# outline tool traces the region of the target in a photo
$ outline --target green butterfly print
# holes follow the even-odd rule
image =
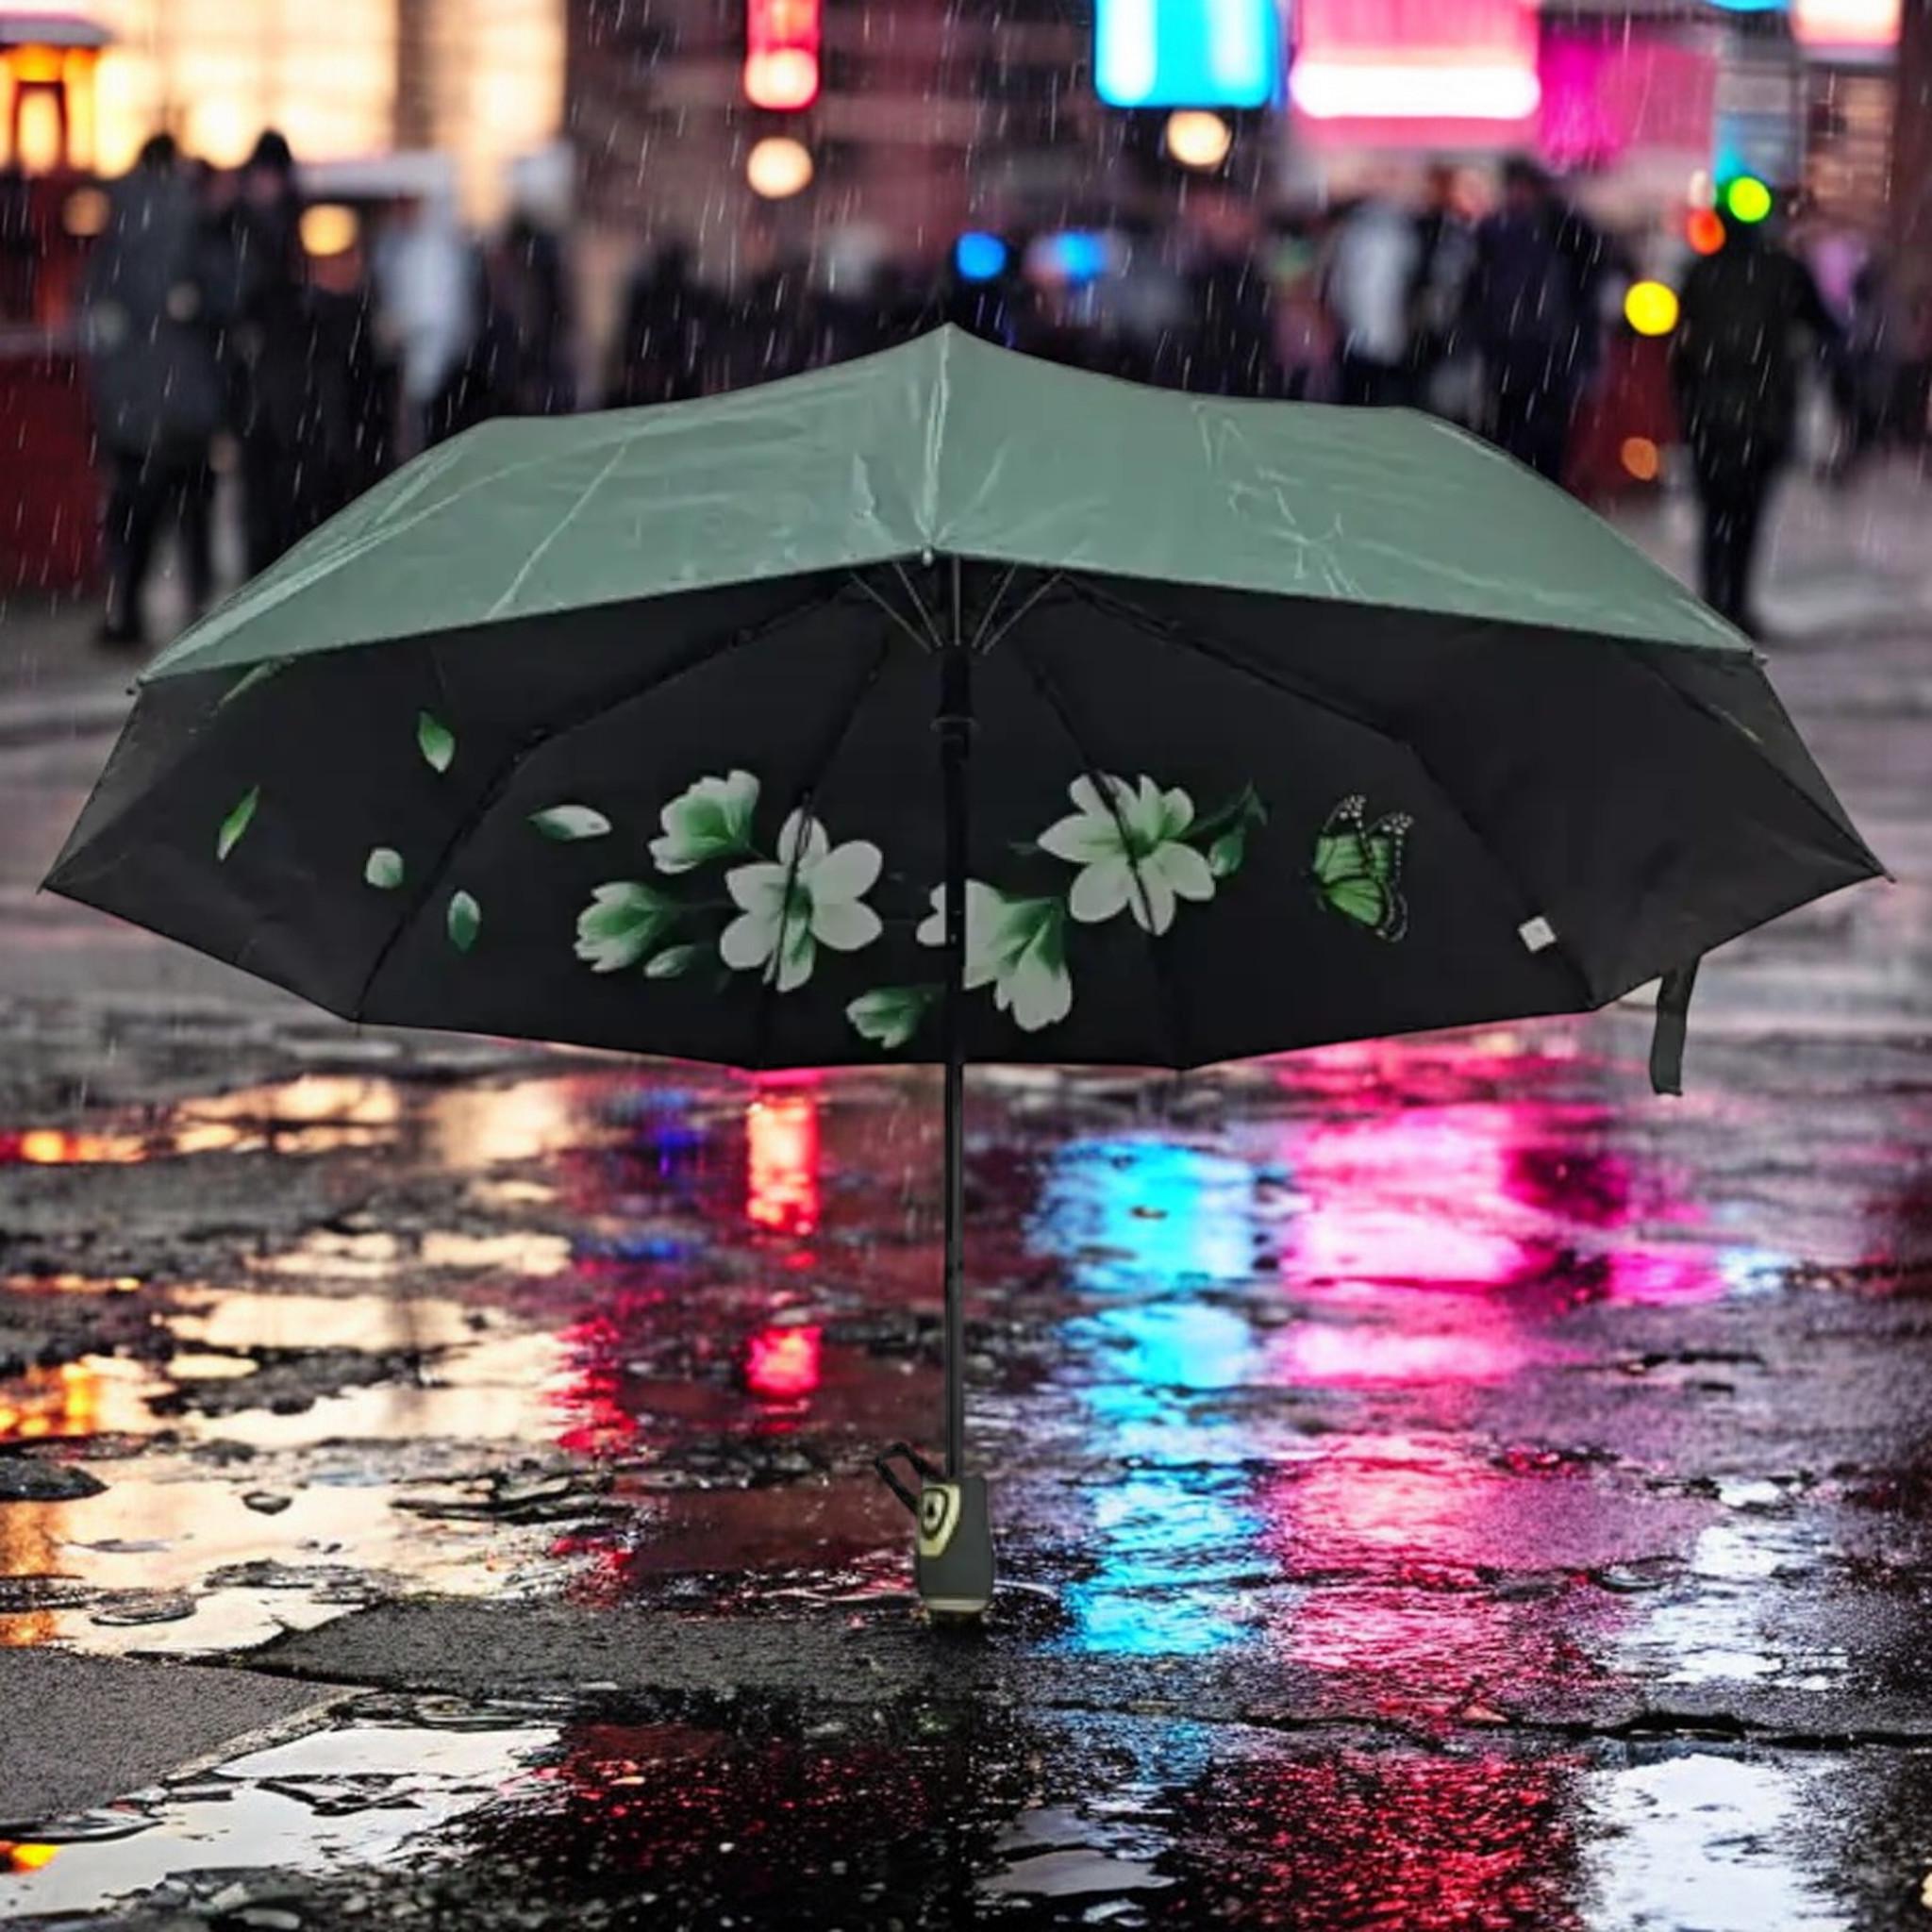
[[[1414,821],[1406,813],[1391,813],[1371,825],[1366,817],[1366,798],[1354,794],[1336,805],[1316,841],[1311,874],[1319,901],[1391,942],[1402,940],[1407,930],[1407,908],[1400,886],[1407,836]]]

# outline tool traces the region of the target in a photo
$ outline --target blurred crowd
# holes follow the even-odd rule
[[[182,157],[170,136],[155,136],[111,193],[107,224],[89,261],[79,313],[107,490],[108,598],[103,641],[131,646],[142,641],[142,594],[159,535],[172,523],[178,531],[191,616],[213,591],[211,511],[218,449],[231,454],[240,483],[244,570],[252,576],[407,458],[487,417],[574,408],[568,347],[570,317],[562,251],[556,237],[520,217],[486,246],[467,234],[450,205],[430,196],[403,200],[368,247],[358,233],[341,247],[312,256],[302,239],[303,198],[293,155],[282,136],[265,131],[242,169],[221,173]]]
[[[163,526],[178,527],[191,606],[208,597],[215,450],[231,450],[241,487],[246,570],[258,572],[400,460],[488,416],[667,403],[734,389],[890,346],[947,320],[1023,352],[1150,384],[1222,395],[1424,408],[1470,427],[1552,480],[1563,481],[1579,409],[1601,371],[1643,248],[1591,221],[1535,163],[1513,159],[1478,190],[1465,172],[1438,167],[1413,187],[1389,176],[1348,201],[1284,218],[1221,186],[1191,187],[1180,221],[1158,232],[1124,226],[974,239],[937,275],[910,273],[886,254],[809,258],[786,253],[774,227],[754,225],[735,240],[729,277],[708,280],[681,242],[647,249],[629,279],[597,379],[585,381],[564,240],[526,214],[481,242],[434,196],[401,199],[375,230],[318,256],[304,248],[301,179],[287,142],[271,131],[232,174],[196,165],[158,136],[112,192],[108,221],[90,262],[81,313],[108,491],[107,639],[139,641],[142,587]],[[1802,399],[1815,388],[1832,400],[1840,472],[1890,439],[1923,439],[1931,360],[1924,317],[1901,313],[1883,258],[1828,225],[1790,231],[1725,217],[1721,247],[1677,264],[1680,312],[1667,352],[1676,419],[1704,512],[1704,594],[1737,624],[1755,629],[1750,571],[1771,484],[1799,441]]]

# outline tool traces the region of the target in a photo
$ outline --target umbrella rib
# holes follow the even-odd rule
[[[1112,791],[1088,750],[1058,691],[1044,670],[1022,645],[1014,647],[1040,694],[1066,734],[1096,795],[1106,803],[1126,858],[1130,877],[1145,921],[1137,920],[1143,933],[1154,977],[1161,991],[1170,1040],[1170,1065],[1179,1070],[1193,1063],[1184,1049],[1186,1031],[1178,991],[1152,929],[1152,903],[1121,811]]]
[[[932,655],[935,647],[931,639],[917,628],[859,571],[848,572],[849,578],[925,655]]]
[[[878,647],[808,771],[808,775],[793,799],[787,820],[801,812],[809,813],[826,774],[858,715],[867,694],[884,668],[891,650],[890,635],[882,636]],[[754,1068],[764,1066],[774,1001],[783,966],[792,912],[793,889],[799,862],[807,842],[802,826],[789,859],[780,904],[779,921],[769,971],[760,976],[750,1064]]]
[[[974,648],[979,655],[989,654],[1002,642],[1042,599],[1066,579],[1064,573],[1055,571],[1045,577],[990,638],[981,646],[975,638]]]
[[[1279,694],[1297,700],[1363,729],[1408,757],[1493,866],[1517,901],[1532,914],[1541,912],[1537,895],[1526,891],[1511,867],[1501,857],[1489,838],[1476,826],[1413,741],[1367,715],[1297,683],[1274,675],[1185,631],[1128,600],[1102,591],[1078,577],[1069,578],[1075,594],[1103,611],[1119,616],[1164,642],[1180,647]],[[1586,972],[1560,940],[1551,951],[1569,972],[1589,1010],[1603,1004]]]
[[[1732,737],[1744,739],[1783,785],[1840,837],[1845,836],[1846,829],[1764,749],[1742,724],[1721,707],[1676,684],[1648,655],[1639,655],[1633,659],[1653,678],[1668,687],[1674,695]],[[1876,874],[1895,884],[1896,877],[1854,828],[1851,835],[1862,854],[1876,868]],[[1759,672],[1760,680],[1769,688],[1769,680]]]
[[[942,650],[947,646],[931,614],[925,608],[901,559],[895,558],[890,560],[913,608],[924,624],[933,650]]]
[[[1019,565],[1009,565],[995,586],[992,595],[981,616],[967,648],[975,655],[979,653],[981,642],[998,609],[1000,604],[1018,575]]]
[[[1164,641],[1183,647],[1283,694],[1295,697],[1371,731],[1408,750],[1414,748],[1373,716],[1324,691],[1259,667],[1152,612],[1129,599],[1103,590],[1079,576],[1067,578],[1074,593],[1104,613],[1121,617]]]
[[[459,852],[493,809],[528,758],[576,729],[711,662],[732,651],[753,644],[838,601],[843,590],[834,590],[808,599],[758,624],[692,647],[674,662],[622,691],[578,707],[521,742],[502,763],[456,827],[424,877],[406,909],[381,945],[344,1017],[361,1024],[371,992],[401,940],[416,924]]]

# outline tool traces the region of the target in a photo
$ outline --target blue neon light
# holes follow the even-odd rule
[[[969,282],[985,282],[997,278],[1007,267],[1008,253],[1007,245],[999,237],[986,232],[970,231],[960,235],[957,240],[954,252],[955,270],[960,279]]]
[[[1094,62],[1096,91],[1103,102],[1117,108],[1259,108],[1275,99],[1282,65],[1281,28],[1276,0],[1096,0]]]

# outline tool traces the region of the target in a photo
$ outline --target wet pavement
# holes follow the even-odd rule
[[[0,1645],[123,1662],[62,1733],[62,1802],[39,1805],[28,1737],[66,1707],[15,1695],[0,1750],[0,1919],[161,1927],[1005,1924],[1476,1928],[1912,1927],[1932,1869],[1932,606],[1895,531],[1896,494],[1787,505],[1777,685],[1898,883],[1840,896],[1726,950],[1699,984],[1684,1102],[1648,1098],[1643,1011],[1303,1055],[1178,1080],[984,1070],[969,1111],[971,1413],[994,1491],[1004,1589],[982,1638],[940,1638],[913,1611],[906,1520],[869,1465],[894,1437],[929,1441],[938,1403],[938,1089],[925,1074],[775,1078],[347,1028],[223,970],[26,890],[105,753],[108,701],[65,659],[0,689]],[[214,1712],[159,1773],[125,1766],[192,1665],[215,1665],[274,1720]],[[1667,513],[1638,528],[1668,555],[1683,533]]]

